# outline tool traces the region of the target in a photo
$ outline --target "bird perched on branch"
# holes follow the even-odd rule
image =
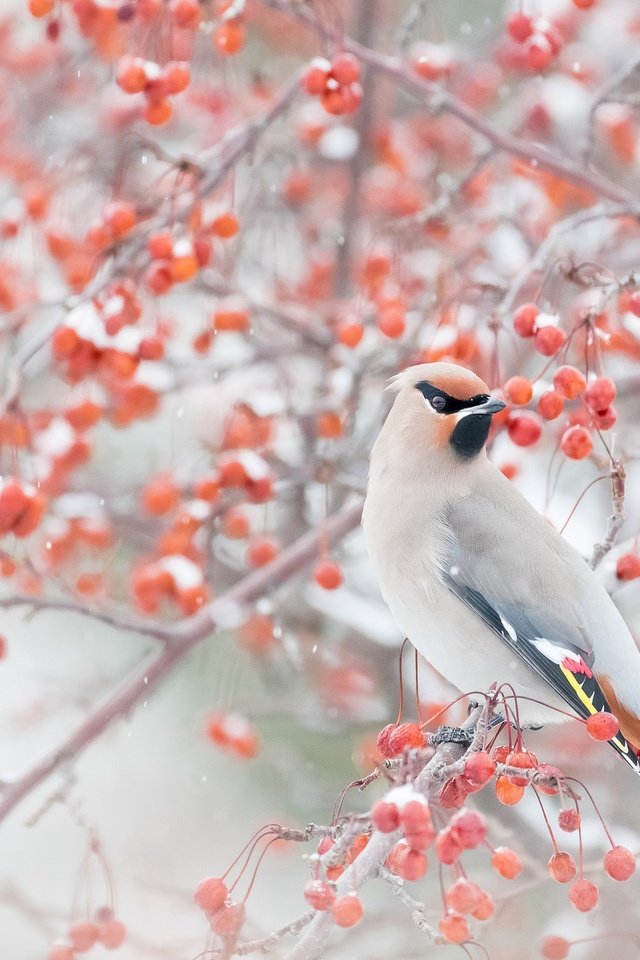
[[[362,526],[383,595],[399,627],[437,671],[463,692],[487,691],[493,683],[510,684],[517,695],[519,722],[524,726],[561,720],[568,707],[584,718],[603,710],[614,713],[622,731],[610,743],[640,773],[637,751],[631,744],[640,744],[640,654],[621,615],[590,567],[487,458],[485,447],[493,416],[506,406],[503,401],[490,395],[487,385],[471,371],[453,364],[434,363],[409,367],[393,379],[390,387],[397,395],[372,451]]]

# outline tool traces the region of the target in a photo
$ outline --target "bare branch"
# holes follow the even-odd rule
[[[596,569],[607,553],[611,550],[624,523],[625,516],[624,511],[626,470],[620,461],[615,461],[611,470],[612,492],[612,513],[608,519],[606,532],[604,540],[594,546],[590,563],[591,569]]]
[[[161,652],[143,661],[101,705],[59,746],[43,758],[15,782],[3,785],[0,795],[0,821],[57,769],[71,761],[108,728],[116,719],[129,713],[139,700],[146,698],[162,679],[169,675],[191,650],[218,628],[218,618],[229,610],[253,603],[267,590],[275,588],[297,574],[316,555],[320,542],[334,544],[351,531],[359,522],[361,511],[361,500],[357,499],[329,518],[322,530],[309,530],[280,554],[272,563],[251,573],[197,615],[174,626],[171,635]]]

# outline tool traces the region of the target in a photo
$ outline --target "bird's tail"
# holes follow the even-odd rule
[[[560,665],[560,669],[571,688],[580,707],[579,711],[585,719],[594,714],[605,711],[615,713],[611,708],[597,680],[594,675],[577,674]],[[620,731],[609,743],[614,749],[636,773],[640,775],[640,750],[622,735]]]

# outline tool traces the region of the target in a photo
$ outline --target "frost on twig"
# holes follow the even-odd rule
[[[612,490],[612,513],[608,519],[606,532],[604,540],[594,546],[590,563],[591,569],[596,569],[606,555],[612,548],[623,525],[625,517],[624,510],[626,472],[622,463],[616,459],[613,464],[611,472]]]

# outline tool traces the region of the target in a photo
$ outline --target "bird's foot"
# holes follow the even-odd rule
[[[443,743],[454,743],[469,744],[473,742],[473,731],[457,727],[443,725],[439,727],[435,733],[429,735],[428,739],[431,745],[437,745]]]

